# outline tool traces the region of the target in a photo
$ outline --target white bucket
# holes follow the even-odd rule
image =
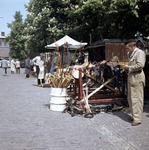
[[[51,88],[51,92],[50,96],[51,94],[50,106],[50,110],[55,111],[63,111],[66,107],[66,102],[67,92],[67,88]]]
[[[55,88],[53,87],[51,87],[50,95],[54,95]]]

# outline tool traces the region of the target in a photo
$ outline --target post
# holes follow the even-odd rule
[[[68,43],[66,43],[67,49],[67,62],[69,66],[69,54]]]
[[[64,68],[63,63],[64,65],[63,60],[64,62],[63,58],[63,55],[64,51],[63,53],[64,49],[62,47],[61,50],[61,62],[62,66],[61,64],[62,70],[63,73],[63,66]]]

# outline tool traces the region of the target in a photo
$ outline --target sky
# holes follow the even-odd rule
[[[13,15],[14,16],[16,11],[20,11],[20,12],[23,17],[22,16],[23,21],[25,20],[27,13],[25,6],[24,7],[25,3],[27,6],[28,4],[30,1],[31,0],[0,0],[0,35],[1,37],[1,32],[5,32],[5,36],[7,36],[10,32],[11,31],[10,28],[7,27],[7,23],[13,23],[11,22],[15,20],[14,19]]]

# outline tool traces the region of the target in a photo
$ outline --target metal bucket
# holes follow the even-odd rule
[[[50,106],[50,110],[55,111],[63,111],[66,107],[66,102],[67,92],[67,88],[52,88],[51,86],[51,92],[50,96],[51,94]]]

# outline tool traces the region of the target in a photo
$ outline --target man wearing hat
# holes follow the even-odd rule
[[[38,86],[40,87],[41,85],[40,79],[38,78],[39,74],[39,70],[40,72],[39,67],[40,65],[41,67],[41,62],[44,58],[44,53],[40,53],[40,56],[35,56],[37,57],[33,58],[32,62],[33,60],[35,67],[36,65],[36,69],[37,81]],[[42,85],[43,87],[45,82],[43,78],[42,80]]]
[[[2,67],[4,71],[4,77],[7,73],[8,63],[6,59],[5,60],[5,56],[4,59],[2,61]]]
[[[130,55],[129,65],[121,65],[122,69],[127,70],[128,70],[128,101],[129,105],[132,115],[132,117],[129,117],[128,120],[131,121],[132,121],[132,126],[136,126],[140,124],[141,124],[142,120],[143,107],[144,101],[144,92],[145,80],[145,76],[143,70],[145,64],[146,56],[145,58],[145,53],[140,49],[136,47],[136,43],[135,40],[131,39],[133,40],[129,40],[125,43],[126,49],[127,54],[129,51]]]

